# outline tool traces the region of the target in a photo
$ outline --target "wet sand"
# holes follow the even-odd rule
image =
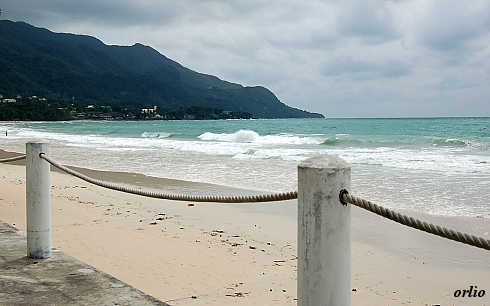
[[[153,199],[104,189],[57,171],[52,171],[52,236],[54,247],[172,305],[296,305],[296,237],[297,231],[296,200],[275,203],[231,205],[227,204],[181,202]],[[352,305],[490,305],[490,273],[489,252],[414,230],[353,207],[352,236]],[[21,162],[0,164],[0,219],[25,231],[25,168]],[[248,194],[249,191],[204,184],[197,184],[153,178],[137,174],[81,170],[96,178],[152,190],[212,194]],[[446,218],[426,216],[432,222],[488,237],[489,219]],[[468,290],[472,285],[487,292],[483,298],[454,298],[455,290]],[[10,153],[0,152],[0,158],[10,157]]]

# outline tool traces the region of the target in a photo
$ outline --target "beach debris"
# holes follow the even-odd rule
[[[184,230],[184,227],[180,227],[180,230]]]
[[[167,218],[160,217],[155,220],[161,220],[159,221],[164,220]]]
[[[213,230],[210,234],[211,236],[215,236],[219,235],[221,237],[223,236],[218,234],[221,234],[225,232],[221,230]]]
[[[157,215],[164,216],[165,216],[165,213],[160,213]]]
[[[193,203],[187,205],[190,207],[196,206],[194,205],[196,204],[191,204]]]
[[[254,246],[249,246],[250,249],[256,249],[256,247]]]
[[[232,284],[229,288],[228,286],[227,289],[232,290],[235,288],[244,284],[243,282],[240,282],[236,284]]]
[[[231,244],[232,247],[236,247],[240,245],[242,245],[242,244],[234,242],[232,243]]]
[[[192,299],[197,299],[197,296],[191,296]]]
[[[235,297],[244,297],[246,293],[247,294],[251,293],[250,292],[242,293],[244,292],[233,292],[235,293],[230,293],[226,294],[226,296]]]
[[[286,262],[285,260],[274,260],[275,263]]]
[[[356,288],[352,288],[353,293],[354,292],[357,292],[357,289]]]
[[[150,225],[157,225],[157,222],[151,222]]]

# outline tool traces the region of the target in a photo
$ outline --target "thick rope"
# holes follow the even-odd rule
[[[461,232],[452,230],[419,220],[393,211],[377,205],[369,201],[356,197],[350,195],[346,190],[342,190],[339,196],[342,203],[349,203],[357,206],[404,225],[436,235],[445,238],[459,242],[488,250],[490,250],[490,240]]]
[[[15,161],[25,159],[26,157],[26,155],[23,155],[21,156],[14,157],[10,158],[2,159],[1,158],[0,163],[7,162]]]
[[[250,196],[198,196],[167,194],[120,186],[91,178],[68,168],[52,160],[43,153],[39,153],[40,157],[59,169],[83,180],[98,186],[114,190],[155,198],[183,201],[226,203],[242,203],[263,202],[280,201],[293,199],[297,199],[298,195],[297,191],[293,192],[274,194]],[[410,217],[380,206],[369,201],[350,195],[347,190],[342,190],[339,195],[340,202],[343,204],[349,203],[382,216],[398,223],[448,239],[488,250],[490,250],[490,240],[472,235],[449,229]],[[25,156],[21,156],[12,158],[0,160],[0,162],[19,160],[25,158]]]
[[[167,194],[148,191],[140,189],[131,188],[108,183],[103,181],[94,179],[72,170],[52,160],[43,153],[40,153],[40,157],[59,169],[83,180],[98,186],[114,190],[155,198],[182,201],[203,202],[226,203],[241,203],[264,202],[280,201],[293,199],[297,199],[298,195],[296,191],[292,192],[276,194],[249,196],[199,196],[183,195]]]

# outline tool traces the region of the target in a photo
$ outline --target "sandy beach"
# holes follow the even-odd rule
[[[52,243],[54,247],[123,281],[171,305],[296,305],[296,249],[297,239],[296,200],[276,203],[231,205],[225,204],[181,202],[153,199],[105,189],[52,169]],[[353,207],[352,252],[352,305],[490,305],[490,252],[444,239],[408,228]],[[25,167],[22,161],[0,164],[0,219],[24,231],[26,227],[25,206]],[[172,190],[172,185],[186,184],[129,173],[101,172],[84,170],[97,178],[153,190]],[[431,222],[489,238],[490,221],[483,218],[448,218],[417,215]],[[454,297],[455,290],[469,290],[471,285],[487,292],[483,297]],[[196,192],[224,191],[224,188],[195,184],[188,188]],[[0,158],[9,157],[13,154],[1,152]]]

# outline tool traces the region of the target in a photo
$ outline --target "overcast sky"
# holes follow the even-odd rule
[[[285,104],[298,108],[321,113],[328,117],[414,117],[437,116],[490,116],[490,1],[413,0],[374,1],[328,0],[136,0],[0,0],[1,18],[16,21],[22,21],[57,32],[93,35],[107,44],[132,45],[137,42],[151,46],[166,56],[195,71],[214,75],[222,79],[248,86],[262,85],[271,90]]]

